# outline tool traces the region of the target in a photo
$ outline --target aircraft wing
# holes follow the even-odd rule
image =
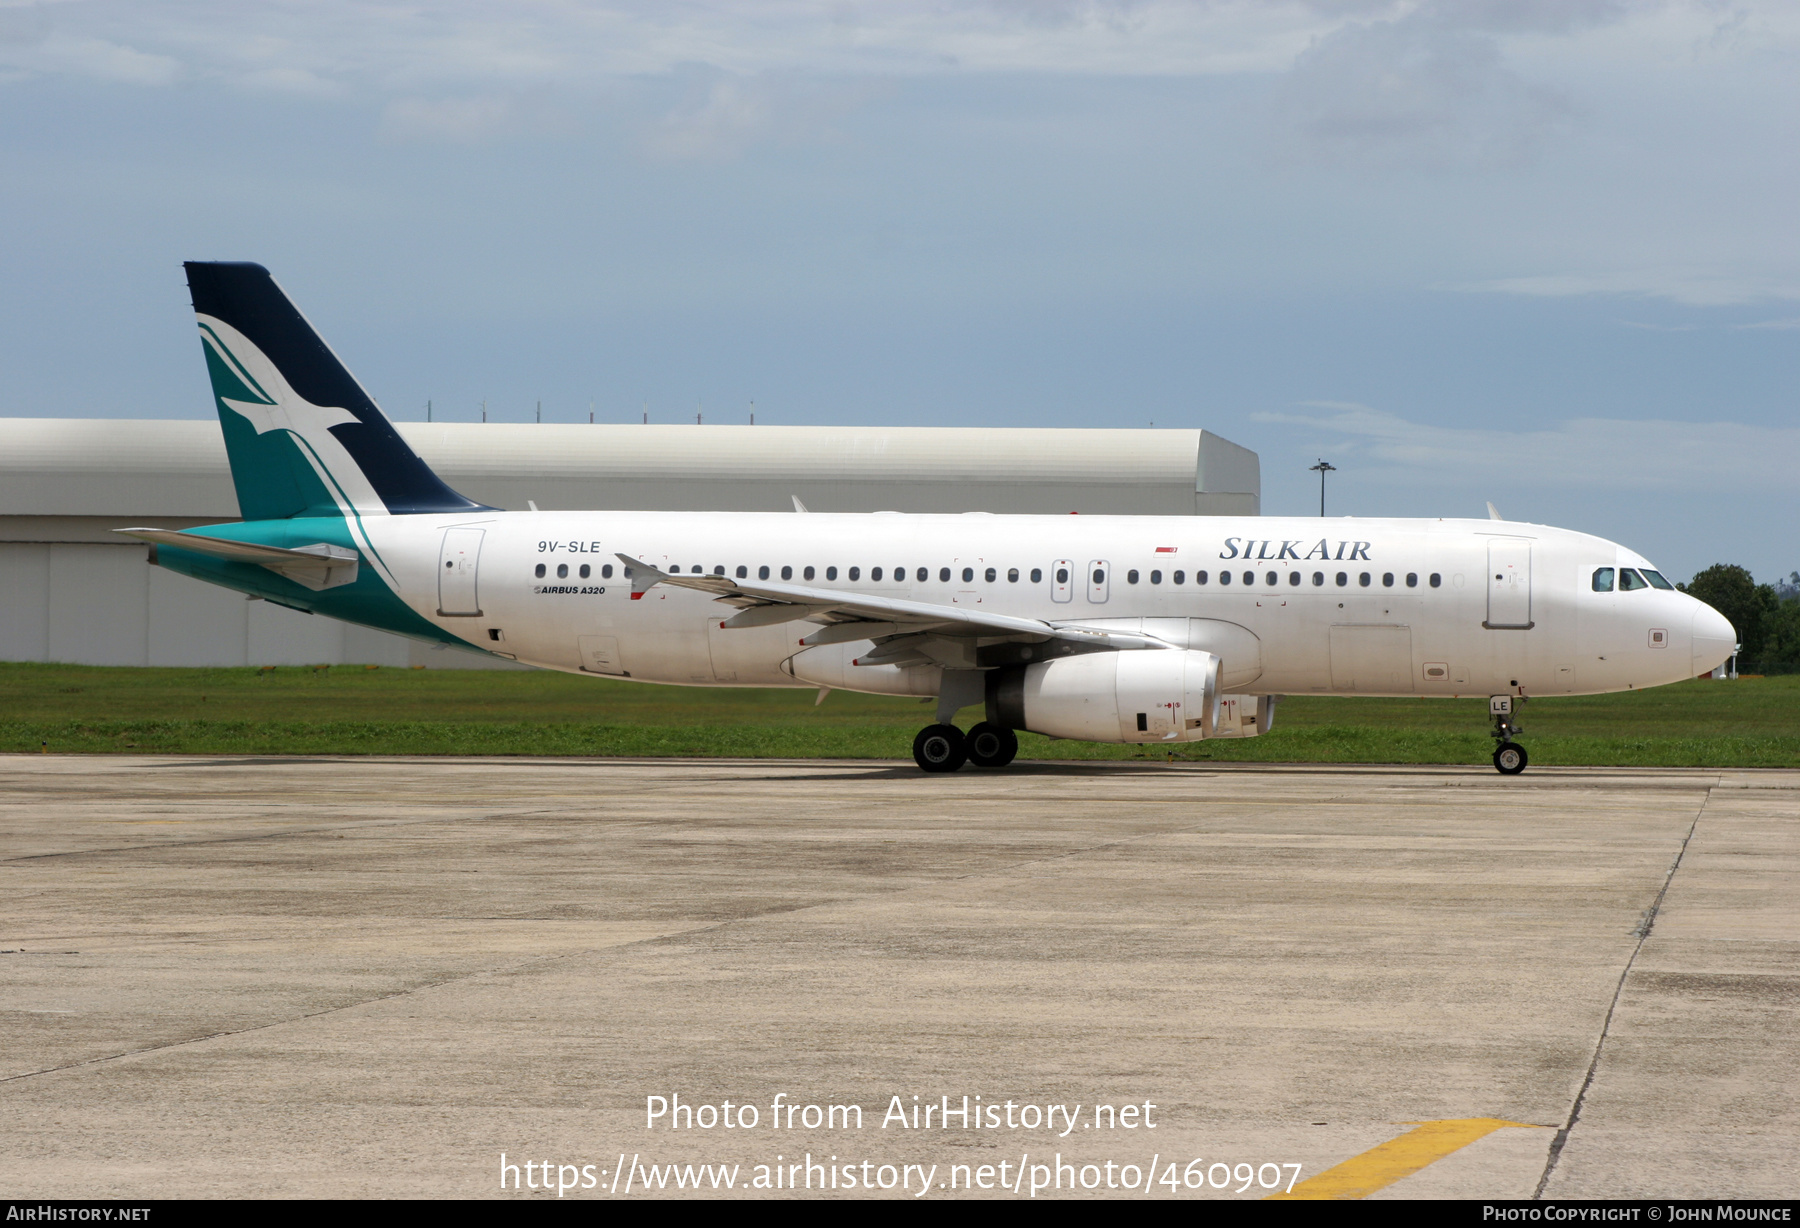
[[[1154,637],[1018,617],[973,609],[839,591],[776,581],[737,579],[715,575],[675,575],[623,554],[616,555],[631,571],[634,600],[659,583],[711,593],[717,600],[740,607],[740,612],[722,623],[727,628],[760,626],[802,620],[825,624],[821,630],[799,641],[806,646],[869,639],[876,641],[878,650],[859,659],[859,664],[900,663],[907,645],[893,642],[916,637],[995,640],[1040,643],[1053,640],[1079,644],[1092,649],[1131,650],[1168,648],[1173,646]]]
[[[356,551],[324,543],[317,543],[292,549],[170,530],[137,527],[113,530],[157,545],[166,545],[230,561],[257,564],[316,591],[351,583],[356,578],[360,557]]]

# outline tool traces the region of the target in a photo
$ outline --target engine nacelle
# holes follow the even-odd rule
[[[1221,696],[1218,716],[1211,737],[1217,738],[1236,737],[1253,737],[1268,731],[1272,725],[1279,695],[1249,695],[1236,694]]]
[[[1010,727],[1075,740],[1135,743],[1196,740],[1212,736],[1219,716],[1220,660],[1210,652],[1171,649],[1091,653],[991,671],[987,682],[988,720]]]

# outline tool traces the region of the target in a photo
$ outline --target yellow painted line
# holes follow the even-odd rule
[[[1538,1128],[1529,1124],[1490,1118],[1473,1118],[1412,1123],[1416,1128],[1295,1185],[1291,1190],[1270,1196],[1270,1200],[1359,1200],[1504,1127]]]

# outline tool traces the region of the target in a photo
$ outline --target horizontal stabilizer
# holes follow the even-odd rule
[[[357,578],[360,556],[356,551],[322,542],[291,549],[162,529],[137,527],[113,530],[156,545],[166,545],[229,561],[258,564],[315,592],[351,583]]]

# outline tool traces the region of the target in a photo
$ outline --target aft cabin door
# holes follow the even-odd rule
[[[1487,574],[1488,611],[1484,626],[1490,629],[1528,629],[1533,626],[1531,611],[1531,540],[1517,538],[1494,538],[1490,540]]]
[[[474,617],[482,614],[478,598],[477,575],[479,557],[485,530],[473,528],[452,528],[445,531],[438,572],[439,584],[439,617]]]

